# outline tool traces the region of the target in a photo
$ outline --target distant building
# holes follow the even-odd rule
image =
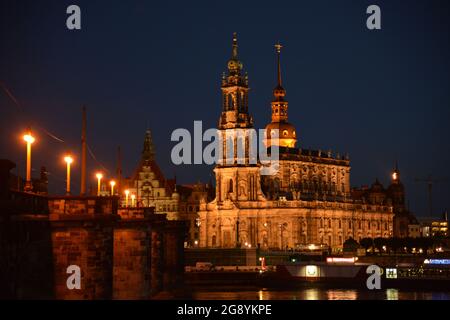
[[[448,220],[448,216],[446,211],[441,219],[426,218],[420,219],[421,236],[425,237],[448,237],[449,235],[448,226],[449,228]]]
[[[152,139],[151,130],[146,130],[141,158],[132,176],[121,180],[115,193],[120,196],[120,203],[121,207],[138,207],[143,208],[150,207],[154,207],[155,213],[166,214],[168,220],[173,220],[186,221],[188,233],[186,241],[189,246],[195,246],[195,241],[199,236],[198,211],[201,202],[205,203],[211,200],[214,190],[211,184],[205,184],[199,183],[188,185],[176,185],[176,179],[166,179],[155,159],[155,150]],[[102,187],[101,195],[106,196],[110,195],[110,189],[106,183]],[[125,194],[126,189],[128,192],[128,198]]]
[[[386,205],[391,206],[395,215],[393,223],[393,236],[402,238],[409,237],[420,237],[420,224],[414,215],[410,212],[406,206],[405,193],[404,186],[400,178],[400,173],[397,163],[392,174],[391,183],[386,190],[383,185],[377,179],[370,187],[352,188],[352,194],[353,198],[363,202],[375,205]]]

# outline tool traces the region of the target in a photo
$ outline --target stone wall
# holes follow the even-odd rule
[[[0,298],[17,299],[148,299],[161,292],[175,289],[183,281],[184,265],[184,245],[186,230],[185,222],[169,221],[164,214],[154,214],[153,208],[118,208],[119,197],[42,196],[31,193],[12,191],[8,188],[9,179],[1,179],[0,187]],[[80,268],[81,289],[68,289],[67,281],[74,271],[67,273],[69,266],[76,266]],[[9,161],[0,159],[0,177],[9,177],[9,172],[15,165]]]
[[[110,198],[109,205],[105,199],[85,198],[66,197],[49,199],[50,221],[52,229],[55,294],[55,299],[112,299],[113,246],[114,226],[118,216],[112,213],[96,213],[95,208],[112,208],[112,202],[116,199]],[[75,265],[81,268],[81,290],[74,289],[70,290],[67,286],[67,280],[69,276],[67,269],[70,265]]]

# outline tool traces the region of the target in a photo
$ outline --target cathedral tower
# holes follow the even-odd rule
[[[227,200],[236,201],[256,200],[261,193],[259,183],[259,167],[256,161],[250,161],[250,147],[252,139],[253,126],[253,119],[248,110],[248,76],[242,72],[243,66],[238,57],[238,46],[236,32],[233,35],[231,59],[227,63],[227,73],[222,76],[221,90],[222,92],[222,110],[218,125],[221,147],[221,153],[219,157],[219,163],[215,169],[216,179],[216,200],[220,203]]]
[[[275,45],[277,56],[277,85],[273,91],[274,99],[271,104],[272,114],[272,121],[266,127],[266,146],[276,145],[283,147],[294,148],[297,140],[295,127],[292,124],[288,123],[288,103],[285,99],[286,91],[282,85],[281,71],[280,58],[282,45],[279,44]],[[278,138],[277,138],[275,130],[278,130]]]
[[[219,123],[219,129],[249,128],[253,127],[253,120],[248,111],[248,74],[242,75],[243,64],[238,60],[238,51],[237,36],[235,32],[233,35],[232,52],[231,58],[228,62],[228,74],[223,73],[221,89],[222,93],[222,112]]]
[[[394,208],[394,212],[397,213],[406,211],[405,198],[405,192],[403,184],[400,179],[400,172],[398,168],[398,164],[396,162],[395,168],[392,174],[391,184],[388,188],[388,194],[392,201],[392,204]]]

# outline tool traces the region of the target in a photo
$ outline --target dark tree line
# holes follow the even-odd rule
[[[415,249],[415,252],[420,252],[420,248],[423,254],[426,254],[428,250],[441,245],[442,239],[438,238],[424,238],[426,237],[412,238],[409,237],[405,238],[400,238],[396,237],[388,238],[376,237],[378,238],[362,238],[359,243],[355,240],[351,238],[345,241],[344,246],[348,248],[353,247],[358,244],[366,250],[366,254],[371,249],[372,253],[386,253],[390,254],[401,253],[413,253],[413,249]]]

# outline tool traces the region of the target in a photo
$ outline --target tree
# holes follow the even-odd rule
[[[365,248],[367,254],[369,248],[373,246],[373,239],[371,238],[362,238],[360,241],[360,245]]]
[[[356,252],[359,247],[359,246],[358,242],[351,237],[350,236],[343,244],[343,248],[344,252]]]
[[[392,239],[391,237],[390,246],[393,252],[396,253],[397,253],[398,249],[402,247],[402,243],[401,239],[397,237],[393,237]]]
[[[387,243],[386,239],[381,237],[376,237],[378,238],[375,238],[373,242],[374,242],[374,246],[379,252],[380,255],[383,251],[383,245],[384,247]]]

